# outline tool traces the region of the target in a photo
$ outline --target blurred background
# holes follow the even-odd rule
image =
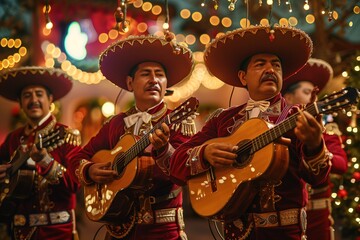
[[[133,102],[132,95],[123,91],[104,78],[98,67],[98,55],[113,42],[131,35],[163,35],[167,29],[174,33],[177,41],[188,45],[194,53],[195,65],[194,71],[188,79],[173,87],[174,94],[164,100],[173,108],[192,95],[200,100],[199,115],[196,121],[199,130],[210,112],[220,107],[224,108],[245,102],[248,97],[246,90],[226,85],[208,73],[203,63],[203,50],[212,39],[231,30],[261,24],[277,24],[297,27],[308,33],[312,38],[314,45],[313,57],[325,60],[334,68],[334,77],[327,85],[322,94],[329,93],[348,85],[360,87],[360,2],[356,0],[193,0],[42,0],[0,0],[0,71],[16,67],[34,65],[62,68],[74,78],[74,87],[68,95],[55,104],[54,113],[60,121],[80,130],[84,145],[98,131],[102,124],[109,116],[128,109]],[[359,111],[356,107],[350,111],[334,116],[341,126],[346,149],[349,155],[349,174],[334,178],[334,214],[337,220],[337,239],[355,239],[359,234],[360,223],[359,184],[359,144],[360,139],[357,127]],[[17,104],[0,97],[0,144],[4,139],[7,133],[24,122],[24,116]],[[189,239],[212,239],[207,220],[199,217],[192,211],[185,194],[185,214]],[[82,214],[83,201],[79,192],[78,211],[80,240],[92,239],[96,231],[101,225],[89,222]],[[101,229],[99,234],[103,233],[105,229]]]

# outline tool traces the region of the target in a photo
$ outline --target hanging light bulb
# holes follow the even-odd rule
[[[45,13],[44,11],[45,17],[45,28],[50,30],[51,28],[52,30],[53,24],[50,19],[49,14],[50,9],[48,1],[46,1],[45,4]]]

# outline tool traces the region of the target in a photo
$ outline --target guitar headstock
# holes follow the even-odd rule
[[[347,87],[339,91],[326,96],[317,102],[317,106],[319,111],[319,113],[326,113],[324,114],[332,113],[339,110],[346,109],[359,102],[360,93],[359,93],[358,89],[350,87]]]
[[[64,143],[64,139],[66,135],[66,131],[65,127],[61,126],[56,128],[55,128],[50,131],[46,134],[38,137],[39,139],[37,143],[36,144],[37,148],[45,148],[49,151],[51,151]]]
[[[196,111],[199,105],[199,101],[195,97],[191,97],[188,99],[175,109],[172,111],[169,118],[170,118],[170,124],[178,123],[190,116],[195,114]]]

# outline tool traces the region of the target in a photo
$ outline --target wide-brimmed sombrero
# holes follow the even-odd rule
[[[210,73],[224,82],[233,86],[244,87],[241,83],[238,77],[238,72],[245,61],[250,57],[256,54],[261,54],[265,53],[277,55],[281,60],[283,72],[283,79],[285,79],[293,74],[303,67],[311,56],[313,45],[309,36],[304,32],[296,28],[276,26],[272,27],[268,26],[252,26],[242,29],[238,29],[227,33],[213,40],[206,48],[204,54],[204,61]]]
[[[23,88],[27,86],[34,85],[40,85],[46,87],[50,91],[53,96],[54,101],[59,99],[66,95],[71,89],[73,85],[71,77],[67,73],[60,69],[34,66],[28,66],[24,67],[14,68],[0,72],[0,95],[10,100],[17,101],[20,94]]]
[[[327,83],[332,79],[333,75],[333,68],[326,62],[320,59],[310,58],[305,66],[299,71],[295,74],[285,80],[283,83],[282,93],[287,92],[288,88],[292,85],[300,81],[307,81],[311,82],[316,86],[318,87],[319,91],[323,90]]]
[[[193,60],[191,50],[185,46],[178,44],[175,45],[171,42],[162,37],[152,36],[131,36],[123,40],[118,41],[108,47],[100,56],[99,63],[102,74],[109,80],[123,89],[127,90],[126,78],[137,64],[150,61],[160,63],[165,68],[167,75],[167,87],[170,87],[188,77],[193,67]]]

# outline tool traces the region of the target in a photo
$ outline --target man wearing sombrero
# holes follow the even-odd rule
[[[27,119],[26,125],[10,132],[0,147],[0,179],[1,195],[0,200],[1,218],[11,224],[11,239],[77,239],[74,210],[76,206],[76,194],[79,184],[72,180],[67,170],[70,164],[70,157],[80,150],[80,139],[79,132],[58,122],[50,110],[52,102],[64,97],[72,89],[72,80],[66,73],[59,69],[39,67],[22,67],[5,71],[0,74],[0,95],[10,100],[18,102]]]
[[[297,109],[285,109],[286,103],[280,93],[284,79],[293,74],[305,65],[312,52],[312,42],[308,35],[298,29],[283,27],[253,26],[248,28],[235,30],[217,38],[207,46],[204,55],[205,64],[211,73],[229,85],[247,88],[250,98],[248,103],[215,112],[200,131],[176,150],[172,156],[170,168],[173,177],[189,185],[191,203],[195,211],[203,216],[224,220],[224,239],[295,239],[299,240],[305,238],[306,218],[305,207],[307,199],[305,183],[317,184],[325,180],[328,174],[330,167],[322,137],[322,125],[312,115],[305,111],[298,111],[298,117],[287,120],[289,114],[294,113]],[[293,125],[293,128],[289,127],[269,129],[268,123],[280,125],[283,121]],[[291,142],[281,141],[281,135],[290,138]]]
[[[333,75],[333,69],[328,63],[320,59],[311,58],[303,68],[296,74],[285,80],[282,93],[288,104],[309,104],[316,95],[317,91],[322,91]],[[332,192],[330,178],[328,177],[324,183],[318,185],[308,186],[309,200],[306,207],[308,223],[307,232],[308,239],[320,239],[329,240],[334,239],[334,230],[332,226],[334,222],[331,215],[331,194]],[[342,146],[343,146],[339,128],[335,122],[330,122],[325,125],[326,130],[323,135],[327,148],[332,153],[330,158],[332,164],[331,173],[336,174],[344,174],[347,170],[347,156]]]
[[[85,187],[85,202],[87,214],[91,220],[107,222],[108,239],[186,239],[182,214],[182,196],[181,187],[173,183],[169,176],[169,157],[177,146],[189,139],[195,130],[190,127],[195,125],[193,120],[184,123],[180,123],[179,128],[170,128],[164,123],[147,138],[146,134],[162,119],[171,112],[163,100],[168,88],[179,82],[188,76],[192,69],[193,63],[191,51],[187,47],[176,45],[162,37],[148,36],[133,36],[121,40],[108,47],[100,56],[100,68],[105,77],[119,87],[134,93],[135,106],[124,112],[118,114],[109,120],[73,160],[78,163],[77,172],[78,179]],[[127,179],[121,178],[115,170],[116,163],[115,159],[106,159],[102,162],[94,161],[93,157],[101,150],[119,151],[123,142],[129,135],[141,138],[138,142],[150,141],[150,145],[145,145],[146,149],[138,154],[131,163],[139,161],[139,166],[149,159],[149,167],[145,172],[150,174],[136,190],[132,184],[122,190],[118,190],[118,195],[130,200],[110,203],[122,208],[122,212],[130,209],[130,213],[114,215],[115,217],[99,216],[97,209],[102,207],[94,206],[90,200],[93,196],[90,190],[87,196],[87,190],[99,184],[111,184],[116,180],[121,184]],[[152,163],[156,158],[156,165]],[[133,143],[129,146],[138,146]]]

